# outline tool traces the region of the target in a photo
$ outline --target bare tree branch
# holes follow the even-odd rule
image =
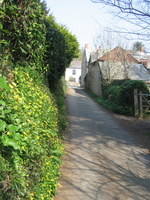
[[[150,33],[150,1],[148,0],[90,0],[94,3],[100,3],[107,6],[114,8],[114,9],[111,10],[111,14],[112,13],[117,17],[128,22],[137,26],[141,28],[140,29],[145,29],[142,31],[146,32],[147,32],[147,34],[144,34],[145,36],[147,35],[148,37],[150,36],[149,31]],[[141,30],[139,30],[138,34],[140,34],[140,32]],[[141,32],[141,34],[142,36],[143,34]]]

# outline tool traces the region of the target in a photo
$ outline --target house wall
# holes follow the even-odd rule
[[[114,63],[108,62],[110,63],[104,62],[99,62],[101,71],[102,75],[103,73],[103,78],[108,80],[110,83],[114,80],[121,80],[125,79],[138,80],[149,81],[150,79],[150,74],[149,74],[147,69],[141,64],[131,63],[122,63],[116,62],[118,63],[112,62]]]
[[[126,65],[124,62],[124,64],[120,62],[103,62],[99,61],[100,70],[102,74],[104,80],[107,80],[108,83],[111,83],[115,78],[115,80],[119,80],[128,79],[129,77],[129,73],[128,71],[130,67],[130,65],[126,63]]]
[[[85,77],[88,71],[88,68],[87,67],[89,62],[91,51],[92,50],[88,48],[88,44],[86,44],[85,47],[84,52],[82,57],[81,72],[81,87],[85,87]]]
[[[148,71],[143,65],[139,64],[131,64],[126,66],[120,63],[109,63],[109,68],[107,62],[101,62],[97,61],[93,63],[89,63],[88,68],[88,72],[85,79],[85,87],[86,89],[90,89],[93,93],[100,97],[102,97],[102,77],[108,81],[108,83],[110,83],[114,80],[123,80],[128,78],[132,80],[137,80],[150,81],[150,75],[148,72]]]
[[[94,63],[89,65],[88,72],[85,79],[85,87],[86,89],[90,89],[93,93],[100,97],[102,97],[102,91],[101,76],[100,72],[99,63],[97,62]]]
[[[81,68],[66,68],[65,76],[65,80],[68,81],[78,82],[79,84],[79,79],[81,75]]]
[[[85,87],[85,77],[87,73],[87,58],[86,51],[85,49],[82,60],[81,74],[81,87]]]

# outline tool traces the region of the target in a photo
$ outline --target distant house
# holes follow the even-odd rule
[[[90,58],[91,53],[91,49],[89,49],[88,44],[85,44],[85,48],[83,54],[81,68],[81,87],[85,87],[85,77],[87,73],[87,72],[88,68],[87,70],[89,60]]]
[[[79,83],[80,82],[81,72],[81,59],[77,58],[75,58],[71,63],[69,67],[67,69],[66,67],[65,78],[66,81],[77,82]]]
[[[150,71],[150,55],[147,55],[143,52],[145,51],[143,46],[142,46],[140,51],[138,51],[128,50],[127,52],[133,56],[135,58],[148,69],[149,73]]]
[[[139,58],[139,60],[130,54],[125,50],[119,46],[117,46],[117,47],[110,51],[99,58],[98,59],[101,71],[104,79],[113,79],[126,79],[137,80],[150,81],[150,76],[147,69],[143,64]]]
[[[95,56],[94,57],[94,52],[91,52],[88,60],[86,60],[86,68],[82,71],[86,70],[86,76],[84,71],[84,87],[89,89],[94,93],[99,96],[102,96],[102,85],[107,83],[111,83],[114,80],[122,80],[126,79],[137,80],[150,81],[150,75],[147,68],[143,65],[142,61],[137,59],[125,50],[119,46],[117,46],[117,47],[111,50],[104,50],[100,48],[95,52]],[[82,63],[82,67],[84,67],[84,63]],[[84,62],[85,58],[83,58]],[[81,75],[81,79],[82,77],[83,75]],[[86,50],[85,53],[87,52]]]

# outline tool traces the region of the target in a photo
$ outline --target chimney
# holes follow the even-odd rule
[[[85,48],[88,49],[88,44],[85,44]]]
[[[144,53],[144,49],[145,50],[143,45],[140,49],[140,52]]]
[[[100,45],[98,49],[100,50],[103,49],[102,45],[101,47]]]
[[[102,56],[104,52],[102,45],[101,47],[100,45],[97,51],[97,54],[98,58]]]

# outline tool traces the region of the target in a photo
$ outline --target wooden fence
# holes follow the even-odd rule
[[[150,94],[144,94],[140,91],[139,91],[136,89],[134,89],[134,109],[135,113],[134,113],[136,117],[138,116],[143,117],[144,114],[149,113],[150,113]]]

